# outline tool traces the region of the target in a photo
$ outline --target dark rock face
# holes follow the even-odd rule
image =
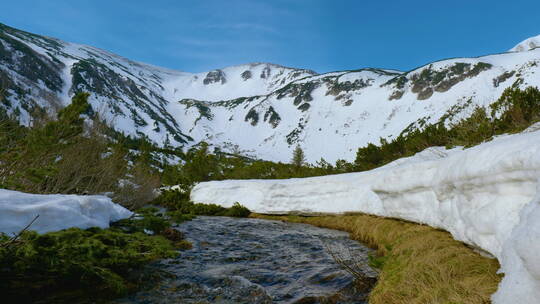
[[[307,111],[310,107],[310,104],[309,103],[305,103],[301,105],[297,108],[303,112]]]
[[[268,110],[265,112],[264,117],[264,121],[268,121],[272,127],[272,128],[276,128],[279,124],[281,120],[281,118],[279,115],[271,105]]]
[[[472,78],[478,75],[482,72],[488,70],[492,67],[489,63],[479,62],[474,65],[467,63],[458,62],[447,68],[440,70],[436,70],[430,65],[419,73],[413,74],[410,76],[399,76],[387,82],[382,86],[393,85],[396,90],[390,95],[389,100],[399,99],[404,95],[405,84],[410,83],[412,93],[417,93],[417,100],[424,100],[430,98],[434,92],[445,92],[449,90],[455,85],[469,78]]]
[[[15,39],[10,36],[0,28],[0,65],[12,71],[16,72],[20,75],[29,80],[36,83],[41,80],[47,88],[54,92],[61,92],[64,84],[60,74],[62,69],[64,68],[64,64],[51,55],[48,57],[38,53],[25,44]]]
[[[398,100],[403,96],[405,92],[403,91],[395,91],[390,95],[389,100]]]
[[[271,73],[271,71],[270,67],[266,66],[268,67],[265,67],[261,73],[260,78],[265,79],[269,78]]]
[[[255,109],[251,109],[247,114],[244,119],[247,123],[248,121],[250,122],[252,126],[256,126],[259,120],[259,115],[258,113]]]
[[[515,71],[507,71],[505,72],[499,76],[493,79],[493,85],[494,87],[498,87],[499,85],[507,80],[513,76],[514,76],[515,72]]]
[[[241,76],[243,79],[245,81],[251,78],[252,78],[252,74],[251,71],[247,70],[245,71],[241,74]]]
[[[370,80],[366,81],[363,79],[358,79],[353,82],[349,81],[341,82],[337,81],[337,80],[329,84],[328,90],[325,95],[330,95],[337,96],[341,93],[343,92],[347,92],[361,89],[370,86]]]
[[[296,106],[304,102],[309,102],[313,100],[311,93],[321,85],[319,82],[307,82],[305,83],[292,83],[276,91],[277,96],[276,97],[278,100],[288,96],[289,97],[294,97],[294,105]]]
[[[471,78],[476,76],[483,71],[490,69],[491,65],[487,63],[480,62],[473,66],[468,63],[461,63],[459,62],[446,69],[439,71],[433,71],[431,66],[420,73],[412,76],[411,79],[413,83],[412,92],[414,93],[418,93],[418,100],[424,100],[432,96],[434,91],[441,92],[445,92],[458,83],[468,78]]]
[[[186,143],[189,138],[182,133],[175,119],[167,112],[165,107],[167,103],[162,97],[156,96],[152,96],[144,86],[138,86],[133,79],[119,74],[105,64],[100,63],[93,59],[83,59],[73,64],[71,69],[72,81],[72,85],[70,89],[70,93],[74,94],[78,92],[93,92],[94,94],[108,98],[107,104],[116,115],[123,116],[127,116],[134,121],[135,125],[139,127],[143,127],[149,125],[150,121],[146,121],[143,117],[143,113],[153,120],[157,131],[160,125],[172,135],[175,140],[181,143]],[[129,113],[123,112],[120,106],[121,105],[130,112]],[[155,101],[151,98],[154,97]]]
[[[208,72],[203,82],[206,85],[219,82],[222,84],[226,83],[226,78],[225,74],[222,70],[216,69],[218,70],[215,70]]]

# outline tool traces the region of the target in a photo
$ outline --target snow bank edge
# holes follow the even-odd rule
[[[109,223],[122,219],[130,217],[132,212],[117,204],[113,203],[111,199],[105,196],[95,195],[90,196],[70,195],[58,195],[60,194],[49,195],[29,194],[15,191],[0,189],[0,231],[9,235],[17,233],[27,225],[38,215],[39,216],[29,229],[42,233],[61,230],[73,227],[84,229],[92,227],[109,228]]]

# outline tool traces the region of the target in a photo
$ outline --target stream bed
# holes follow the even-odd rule
[[[177,227],[193,245],[192,249],[181,252],[177,258],[160,261],[149,267],[155,270],[163,271],[170,274],[153,287],[114,302],[116,303],[254,303],[367,303],[366,296],[377,275],[367,264],[368,255],[372,250],[355,241],[350,240],[347,233],[308,225],[256,219],[200,216]],[[361,282],[355,281],[355,277],[345,271],[335,261],[331,254],[345,260],[352,260],[358,270],[363,272],[367,278]]]

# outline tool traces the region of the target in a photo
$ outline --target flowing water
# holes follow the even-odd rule
[[[373,282],[375,274],[367,265],[367,255],[371,250],[356,242],[349,239],[347,233],[307,225],[255,219],[241,219],[225,217],[200,217],[176,227],[186,234],[187,239],[193,243],[193,249],[181,252],[178,258],[162,261],[151,267],[171,274],[154,287],[120,300],[115,303],[365,303],[369,284],[358,284],[352,275],[343,270],[334,260],[329,252],[346,259],[351,256],[355,256],[354,261],[370,279],[365,281]]]

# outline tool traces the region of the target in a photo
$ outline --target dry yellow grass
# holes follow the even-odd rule
[[[490,303],[490,297],[496,290],[502,276],[495,274],[499,268],[497,260],[484,257],[462,243],[453,239],[449,233],[423,225],[398,220],[360,214],[356,215],[306,217],[294,216],[271,216],[254,214],[253,217],[311,224],[317,226],[349,232],[352,239],[357,240],[377,249],[377,253],[384,262],[381,267],[379,279],[369,297],[369,304],[469,304]]]

